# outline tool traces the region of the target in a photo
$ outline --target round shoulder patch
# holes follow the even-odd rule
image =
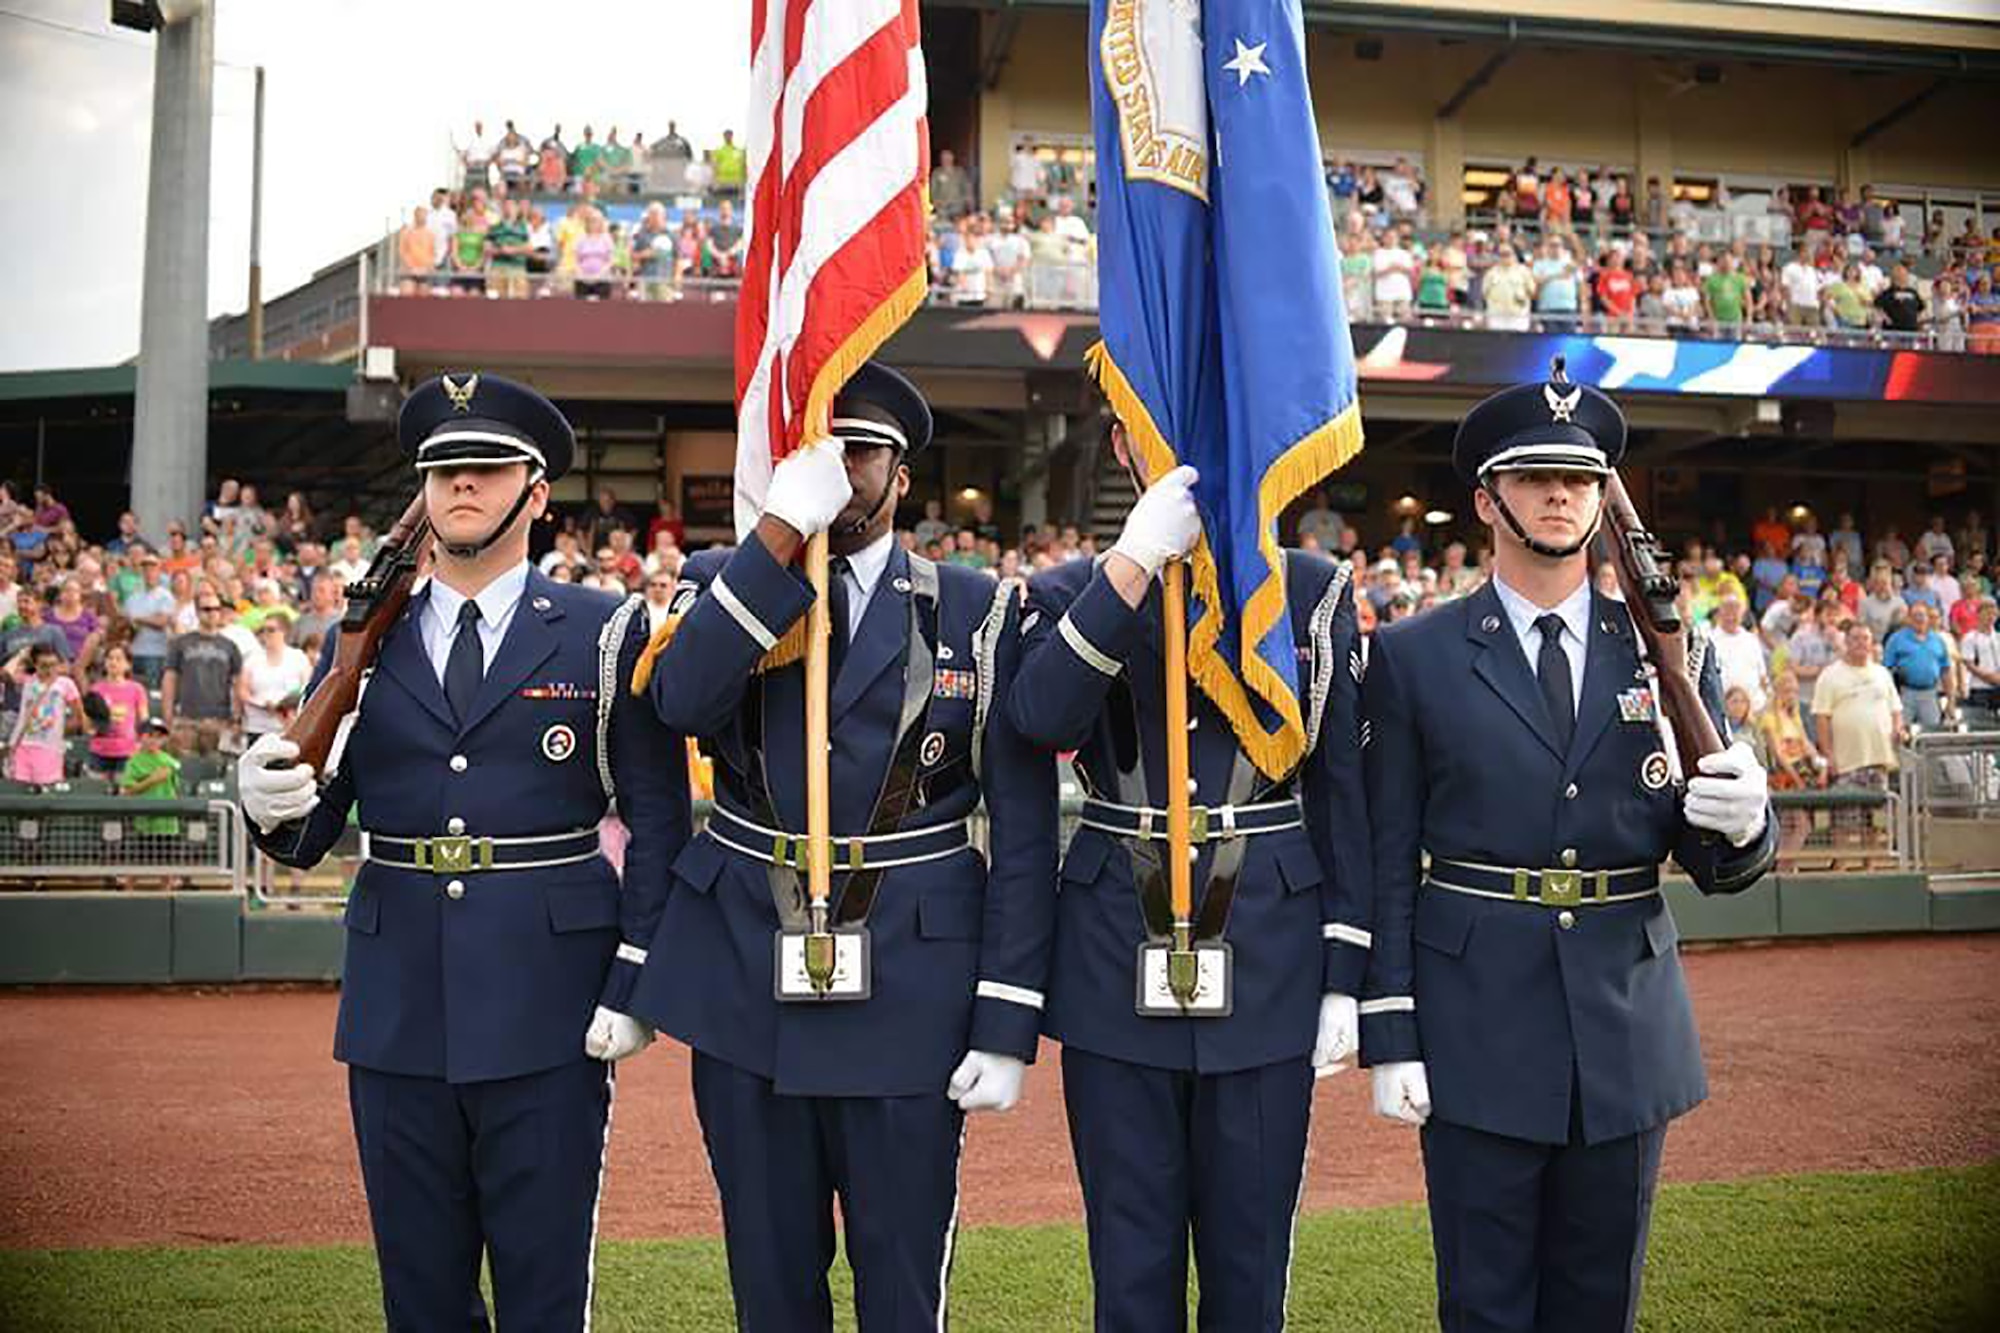
[[[1666,754],[1662,751],[1656,750],[1647,755],[1641,764],[1639,774],[1641,783],[1648,791],[1658,791],[1666,787],[1671,779],[1671,768]]]

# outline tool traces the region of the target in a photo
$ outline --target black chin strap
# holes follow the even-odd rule
[[[476,558],[508,532],[523,510],[530,497],[533,487],[541,477],[541,473],[530,470],[519,495],[501,521],[481,540],[475,543],[450,543],[440,540],[440,544],[447,553],[456,559],[469,560]]]
[[[889,471],[889,479],[878,499],[866,514],[849,524],[836,526],[830,529],[831,536],[842,538],[857,537],[867,532],[879,517],[894,491],[894,481],[897,470],[903,465],[904,451],[897,449],[896,458]]]
[[[1517,538],[1531,551],[1548,558],[1561,559],[1572,556],[1583,550],[1594,537],[1603,514],[1603,506],[1601,502],[1591,528],[1572,544],[1565,547],[1552,546],[1531,537],[1502,499],[1497,488],[1489,482],[1482,482],[1482,486],[1507,525]]]

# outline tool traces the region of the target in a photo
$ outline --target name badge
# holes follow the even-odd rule
[[[1629,723],[1649,723],[1658,720],[1658,710],[1656,700],[1651,688],[1636,688],[1621,692],[1618,696],[1618,704],[1621,721]]]
[[[872,991],[870,934],[866,927],[844,929],[833,932],[835,955],[830,984],[823,990],[815,985],[806,968],[806,932],[779,931],[774,938],[774,999],[787,1003],[818,1003],[868,1000]]]
[[[1169,956],[1173,949],[1169,942],[1142,942],[1138,952],[1136,1013],[1142,1017],[1194,1018],[1222,1018],[1233,1013],[1233,956],[1228,941],[1206,940],[1193,943],[1197,966],[1195,992],[1185,1005],[1173,992],[1169,982]]]

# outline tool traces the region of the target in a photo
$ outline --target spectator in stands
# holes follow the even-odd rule
[[[937,153],[937,164],[930,176],[930,189],[933,212],[940,219],[955,223],[976,207],[976,195],[969,177],[965,170],[957,164],[955,154],[948,148]]]
[[[18,566],[12,551],[4,543],[0,543],[0,627],[4,627],[14,618],[21,586],[17,581]],[[0,654],[1,660],[7,654]]]
[[[602,162],[604,184],[615,194],[637,193],[637,184],[634,174],[634,155],[632,149],[620,141],[618,128],[614,125],[608,132],[604,147]]]
[[[1905,581],[1902,591],[1903,599],[1911,608],[1921,604],[1929,607],[1934,619],[1941,618],[1946,606],[1937,589],[1932,586],[1930,565],[1920,559],[1911,564],[1906,572]]]
[[[1904,627],[1893,632],[1883,646],[1882,664],[1895,681],[1900,693],[1903,717],[1912,726],[1932,731],[1942,724],[1940,693],[1950,693],[1950,656],[1941,634],[1933,630],[1933,611],[1927,603],[1912,603]]]
[[[952,300],[959,306],[985,306],[989,300],[994,261],[986,246],[979,214],[970,214],[959,220],[960,243],[952,264]]]
[[[534,150],[526,138],[519,133],[513,121],[509,120],[505,122],[505,131],[495,149],[494,159],[502,185],[510,196],[524,191],[528,184],[535,157]]]
[[[647,205],[638,228],[634,231],[631,242],[631,255],[634,275],[639,281],[636,295],[645,300],[666,300],[672,298],[672,238],[666,219],[664,206],[656,201]]]
[[[168,644],[177,607],[173,594],[161,579],[162,562],[158,554],[148,551],[139,557],[140,587],[124,598],[122,612],[134,630],[130,649],[131,665],[138,679],[148,688],[157,687],[163,673]]]
[[[655,513],[646,524],[645,541],[646,548],[650,551],[657,547],[660,534],[666,533],[676,547],[684,547],[686,542],[685,526],[674,501],[663,493],[657,499]]]
[[[694,154],[690,142],[678,133],[677,122],[670,119],[667,132],[653,143],[651,153],[654,157],[677,159],[683,162],[692,161]],[[725,140],[730,137],[726,133]]]
[[[80,669],[87,670],[92,662],[102,624],[99,617],[85,603],[85,584],[80,578],[71,577],[59,584],[53,603],[46,609],[49,622],[64,633],[69,645],[68,660],[77,663]]]
[[[1540,256],[1531,267],[1535,283],[1534,309],[1537,314],[1565,321],[1573,320],[1580,312],[1580,281],[1576,264],[1561,239],[1550,236],[1543,241]]]
[[[569,174],[569,152],[561,137],[561,128],[558,123],[539,146],[537,152],[536,181],[542,193],[549,194],[561,194],[567,191]]]
[[[1963,592],[1960,582],[1953,572],[1954,564],[1952,555],[1941,553],[1932,557],[1930,564],[1929,586],[1937,597],[1937,608],[1941,615],[1947,615],[1952,607],[1961,599]]]
[[[632,531],[637,526],[629,512],[619,503],[615,491],[607,484],[597,489],[582,532],[582,541],[585,548],[593,551],[609,545],[611,532],[618,530]]]
[[[1764,647],[1759,634],[1744,625],[1745,602],[1738,594],[1731,592],[1721,597],[1716,605],[1715,622],[1710,631],[1711,650],[1716,661],[1724,688],[1739,685],[1749,693],[1753,713],[1762,708],[1768,696],[1769,679]]]
[[[528,261],[531,248],[528,224],[518,200],[507,198],[501,201],[501,213],[486,234],[486,252],[492,280],[492,294],[503,299],[525,298],[529,293]]]
[[[345,610],[344,584],[329,573],[322,572],[311,579],[309,600],[306,608],[291,624],[291,642],[301,649],[311,639],[323,640],[339,622]]]
[[[732,130],[724,129],[722,136],[722,143],[710,151],[709,158],[713,188],[720,194],[741,197],[746,181],[747,162],[743,149],[735,143]]]
[[[1742,338],[1749,311],[1751,280],[1739,267],[1739,257],[1726,251],[1718,260],[1716,270],[1704,280],[1702,289],[1703,301],[1713,331],[1722,337]]]
[[[245,657],[236,681],[246,744],[254,743],[261,735],[282,730],[309,681],[313,667],[303,651],[287,642],[289,618],[274,616],[266,618],[257,628],[257,651]]]
[[[103,659],[103,675],[91,685],[87,695],[100,699],[105,721],[93,730],[88,745],[90,767],[93,772],[115,783],[119,772],[138,749],[138,729],[150,714],[146,687],[132,677],[132,661],[123,644],[114,644],[106,649]]]
[[[1399,156],[1390,174],[1382,180],[1383,201],[1392,220],[1396,223],[1421,221],[1425,188],[1414,167],[1407,158]]]
[[[1977,509],[1968,511],[1967,518],[1954,539],[1954,551],[1958,557],[1969,562],[1976,556],[1983,559],[1988,553],[1991,546],[1991,538],[1984,526],[1982,513]]]
[[[1951,556],[1955,554],[1955,547],[1952,538],[1946,531],[1947,521],[1942,514],[1931,516],[1927,529],[1919,535],[1914,550],[1915,559],[1928,564],[1940,555]]]
[[[994,268],[992,276],[998,303],[1009,308],[1019,308],[1025,304],[1028,294],[1029,274],[1032,251],[1028,237],[1021,230],[1014,211],[1009,210],[1000,212],[996,219],[997,233],[989,238],[987,248],[993,259]]]
[[[612,295],[615,280],[614,243],[603,213],[595,208],[580,209],[585,214],[583,235],[577,240],[575,250],[575,295],[587,300],[609,299]]]
[[[234,722],[240,710],[235,683],[242,669],[243,654],[223,631],[228,622],[229,609],[214,588],[206,586],[197,591],[198,629],[171,640],[161,692],[162,717],[170,724],[182,718],[206,724],[213,735]]]
[[[1873,567],[1857,612],[1860,622],[1870,630],[1872,641],[1886,639],[1891,631],[1902,623],[1908,614],[1908,605],[1894,587],[1891,564],[1879,560]]]
[[[645,608],[648,616],[649,632],[656,634],[666,624],[677,582],[676,575],[663,570],[646,575],[644,587]]]
[[[1977,601],[1975,627],[1961,636],[1960,656],[1966,684],[1965,701],[1962,714],[1969,727],[1975,730],[2000,730],[2000,629],[2000,605],[1991,594],[1982,594]]]
[[[1537,283],[1535,277],[1512,244],[1498,245],[1498,262],[1486,271],[1481,282],[1481,294],[1488,328],[1500,330],[1527,331]]]
[[[463,188],[469,191],[475,188],[486,188],[489,183],[489,172],[495,147],[492,137],[484,131],[483,122],[475,120],[470,138],[458,148],[462,169]]]
[[[39,788],[57,784],[64,779],[65,735],[70,731],[84,732],[89,729],[76,684],[65,671],[64,659],[54,647],[43,642],[22,649],[9,658],[3,668],[19,690],[18,712],[8,737],[7,776],[17,782]]]
[[[669,530],[663,528],[655,531],[655,538],[642,563],[643,577],[650,578],[662,573],[677,579],[685,560],[683,551]]]
[[[1894,678],[1873,657],[1874,636],[1864,623],[1848,629],[1842,660],[1825,669],[1814,692],[1812,708],[1818,735],[1818,749],[1826,761],[1832,786],[1885,793],[1897,764],[1896,748],[1904,738],[1906,728]],[[1850,818],[1841,822],[1850,826],[1857,821]]]
[[[1016,141],[1009,161],[1009,192],[1017,210],[1039,205],[1046,192],[1045,175],[1042,164],[1029,138],[1021,138]]]
[[[1374,280],[1372,305],[1375,318],[1388,323],[1404,323],[1411,313],[1419,271],[1415,258],[1403,245],[1399,234],[1391,230],[1375,249],[1372,260]]]
[[[555,578],[557,569],[567,570],[566,581],[572,581],[583,572],[583,567],[589,563],[581,553],[578,533],[566,527],[557,531],[552,549],[541,557],[538,568],[546,575]]]
[[[1332,553],[1340,549],[1342,535],[1348,528],[1347,520],[1331,504],[1325,490],[1315,490],[1311,497],[1311,507],[1300,516],[1297,533],[1302,541],[1310,537],[1318,542],[1322,551]]]
[[[718,206],[716,221],[708,229],[702,267],[704,276],[717,277],[735,277],[739,275],[745,251],[746,238],[743,230],[736,220],[732,204],[724,199]]]
[[[490,221],[482,207],[468,207],[459,218],[457,228],[453,235],[450,256],[450,292],[456,296],[482,295],[486,288],[487,237]]]
[[[1808,690],[1815,686],[1824,669],[1839,659],[1842,648],[1841,620],[1836,617],[1845,616],[1836,603],[1808,603],[1797,615],[1797,624],[1785,646],[1786,666],[1796,677],[1800,686]]]
[[[1862,331],[1871,327],[1873,322],[1869,296],[1862,281],[1859,264],[1849,263],[1842,268],[1838,278],[1822,287],[1820,294],[1823,324],[1827,327],[1845,331]]]
[[[430,225],[430,211],[420,205],[413,209],[410,221],[399,230],[397,243],[398,263],[398,291],[407,296],[428,294],[437,259],[437,238]]]
[[[1813,262],[1811,248],[1802,246],[1780,271],[1779,280],[1786,302],[1784,323],[1795,327],[1816,328],[1821,324],[1823,282],[1820,271]]]
[[[593,126],[585,125],[582,140],[570,153],[569,170],[572,187],[580,191],[584,182],[592,183],[602,190],[605,174],[605,146],[595,141]]]
[[[1632,330],[1638,292],[1637,285],[1627,267],[1624,253],[1613,248],[1601,259],[1595,282],[1595,303],[1605,318],[1607,329],[1612,332],[1628,332]]]
[[[155,800],[175,800],[181,797],[181,765],[172,748],[170,726],[163,720],[149,717],[140,728],[137,751],[124,766],[119,776],[117,789],[122,795]],[[133,821],[134,832],[141,836],[179,836],[180,821],[175,816],[138,816]]]
[[[1830,548],[1847,552],[1847,568],[1851,571],[1862,569],[1864,561],[1864,547],[1850,511],[1840,511],[1834,530],[1827,535]]]

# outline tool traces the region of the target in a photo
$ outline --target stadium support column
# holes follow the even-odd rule
[[[1433,225],[1453,231],[1464,224],[1463,182],[1464,178],[1463,123],[1456,115],[1433,117],[1427,153],[1426,172],[1429,182],[1427,197]]]
[[[206,478],[208,236],[214,55],[212,11],[205,5],[157,30],[141,332],[131,473],[131,503],[148,537],[159,537],[172,519],[190,523],[199,512]]]
[[[1673,203],[1672,189],[1675,175],[1668,92],[1656,80],[1646,74],[1644,61],[1635,56],[1631,61],[1637,102],[1634,130],[1637,177],[1631,182],[1633,198],[1644,208],[1649,181],[1658,178],[1667,206]]]

